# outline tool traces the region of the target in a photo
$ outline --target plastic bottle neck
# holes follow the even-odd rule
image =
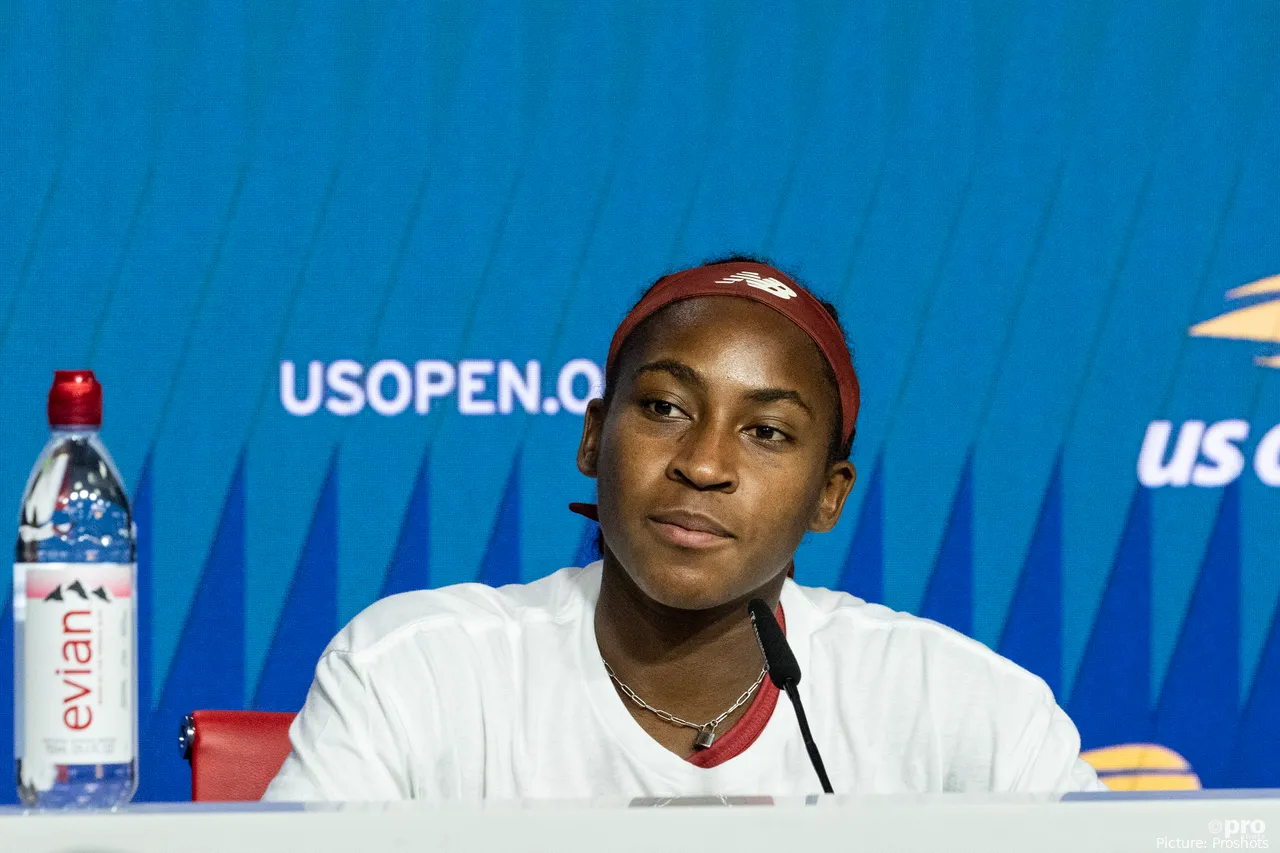
[[[87,435],[100,433],[101,425],[79,424],[57,424],[50,427],[52,434],[60,436]]]

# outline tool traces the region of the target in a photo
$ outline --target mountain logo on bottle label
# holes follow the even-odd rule
[[[95,596],[105,602],[109,603],[113,600],[104,586],[99,586],[87,593],[81,581],[77,580],[66,586],[67,593],[73,593],[83,600],[88,600],[90,595]],[[58,585],[41,600],[46,601],[64,601],[63,586]]]

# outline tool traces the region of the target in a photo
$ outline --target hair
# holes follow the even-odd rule
[[[843,437],[843,415],[839,385],[833,369],[824,356],[821,360],[823,372],[834,406],[835,417],[832,427],[826,463],[830,465],[850,458],[854,434],[846,442]],[[612,364],[608,365],[603,398],[606,411],[611,404],[617,383],[617,374],[626,357],[645,336],[643,332],[650,328],[650,323],[663,312],[659,311],[644,320],[626,338]],[[707,261],[702,266],[735,263],[754,263],[778,267],[767,260],[758,257],[742,254],[737,254]],[[837,309],[830,301],[818,300],[835,323],[848,347],[848,336],[840,322]],[[635,304],[641,302],[655,286],[664,279],[665,275],[647,287]],[[796,282],[812,292],[803,282],[787,273]]]

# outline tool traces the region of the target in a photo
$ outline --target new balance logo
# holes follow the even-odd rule
[[[743,271],[716,282],[723,284],[745,283],[749,286],[762,290],[784,299],[791,299],[797,295],[795,291],[786,284],[772,277],[762,277],[757,273],[749,271]]]

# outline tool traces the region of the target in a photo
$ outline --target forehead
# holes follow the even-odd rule
[[[727,296],[711,296],[683,300],[664,307],[637,329],[637,339],[619,368],[627,373],[644,363],[659,358],[676,359],[705,372],[753,386],[763,385],[821,392],[829,369],[818,347],[801,328],[779,312],[752,300]]]

